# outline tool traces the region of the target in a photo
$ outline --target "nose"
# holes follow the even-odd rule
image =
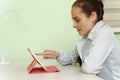
[[[77,26],[75,22],[73,22],[73,27],[76,28]]]

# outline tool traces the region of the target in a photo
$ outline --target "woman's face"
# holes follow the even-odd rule
[[[94,21],[93,23],[94,19],[92,18],[93,16],[88,17],[84,12],[82,12],[81,8],[77,7],[72,7],[72,11],[71,11],[73,22],[74,29],[75,27],[77,31],[78,31],[79,35],[84,36],[88,36],[89,32],[90,32],[94,25]]]

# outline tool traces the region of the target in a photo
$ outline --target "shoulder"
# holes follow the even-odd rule
[[[110,26],[108,25],[103,25],[97,32],[97,36],[95,37],[102,37],[106,38],[114,36],[114,34]]]

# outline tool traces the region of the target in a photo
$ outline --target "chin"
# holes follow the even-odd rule
[[[79,33],[80,36],[83,36],[83,34]]]
[[[79,33],[79,36],[85,36],[87,35],[83,34]]]

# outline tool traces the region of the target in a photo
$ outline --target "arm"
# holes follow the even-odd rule
[[[78,54],[76,47],[75,50],[69,53],[61,52],[60,53],[59,58],[58,56],[57,60],[60,64],[65,65],[71,64],[75,62],[77,62]]]
[[[52,50],[45,50],[45,51],[41,53],[37,53],[36,55],[40,56],[41,55],[46,59],[55,59],[60,63],[63,65],[66,65],[71,64],[77,61],[78,56],[77,49],[75,49],[75,50],[69,53],[61,52],[56,51]]]
[[[112,50],[113,46],[112,38],[111,35],[112,37],[111,33],[107,32],[102,32],[98,35],[97,36],[93,41],[90,49],[89,52],[88,56],[84,59],[84,63],[82,64],[82,68],[83,72],[90,73],[94,73],[95,74],[99,73],[99,72],[102,67],[102,65],[105,61],[108,56]]]

